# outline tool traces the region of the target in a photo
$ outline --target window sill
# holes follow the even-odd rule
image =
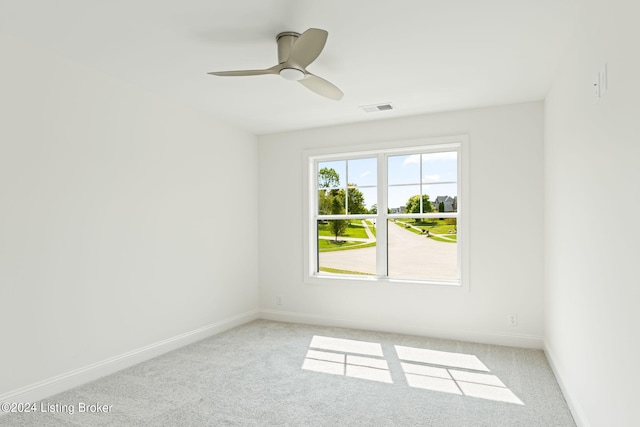
[[[332,284],[361,286],[364,285],[407,285],[434,286],[444,288],[463,288],[462,284],[460,280],[430,280],[410,279],[392,278],[372,276],[360,276],[333,274],[313,274],[305,277],[305,284],[329,285]]]

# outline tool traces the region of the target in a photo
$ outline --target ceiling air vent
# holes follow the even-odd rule
[[[394,108],[391,103],[385,103],[383,104],[382,104],[362,106],[358,107],[360,108],[364,111],[369,113],[371,112],[386,111],[393,110]]]

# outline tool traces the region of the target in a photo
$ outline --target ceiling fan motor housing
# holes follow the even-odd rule
[[[297,40],[300,34],[296,32],[282,32],[277,35],[276,39],[278,46],[278,60],[280,65],[286,62],[290,59],[290,55],[291,49]],[[297,68],[296,64],[289,63],[288,66],[279,71],[279,75],[287,80],[296,81],[303,79],[305,77],[305,73],[302,67]]]
[[[294,32],[281,32],[276,36],[278,55],[278,63],[282,64],[288,60],[290,55],[291,49],[293,45],[296,41],[300,35],[300,33]]]

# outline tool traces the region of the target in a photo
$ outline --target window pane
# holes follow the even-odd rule
[[[348,190],[349,197],[348,204],[348,214],[363,214],[370,213],[371,208],[377,205],[377,189],[374,187],[361,188],[351,187]]]
[[[346,186],[346,161],[342,160],[341,161],[319,162],[318,165],[318,188],[334,188],[338,187],[343,188]]]
[[[318,253],[318,270],[323,273],[336,274],[376,275],[376,230],[371,220],[348,220],[317,221],[318,239],[317,243]]]
[[[420,185],[404,185],[402,186],[394,186],[388,188],[388,203],[391,213],[408,213],[406,210],[406,205],[412,197],[417,196],[419,201]],[[420,211],[416,209],[413,213],[417,213]]]
[[[422,182],[425,183],[450,182],[457,182],[457,152],[453,151],[454,152],[445,152],[422,154]]]
[[[389,277],[396,278],[429,279],[442,280],[458,280],[457,263],[457,218],[446,218],[444,219],[399,219],[389,221],[388,236],[388,257]]]
[[[368,158],[366,159],[357,159],[348,161],[348,182],[349,186],[377,186],[377,158]]]
[[[418,154],[411,155],[393,156],[388,157],[388,185],[401,184],[416,184],[420,182],[420,155]]]
[[[377,207],[377,188],[362,188],[350,187],[348,190],[349,199],[348,200],[348,213],[346,210],[345,189],[334,189],[330,190],[326,189],[322,189],[318,190],[318,214],[322,215],[339,214],[369,214],[373,208],[374,214]]]
[[[337,214],[345,214],[345,203],[344,190],[331,189],[333,190],[322,189],[318,190],[318,212],[320,215]]]
[[[428,195],[430,203],[432,204],[434,212],[457,212],[457,184],[430,184],[428,185],[423,185],[423,193]]]

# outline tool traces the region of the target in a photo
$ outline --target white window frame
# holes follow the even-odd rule
[[[469,269],[468,216],[468,138],[465,134],[452,136],[372,144],[365,146],[346,146],[324,149],[308,150],[303,153],[304,174],[307,178],[303,184],[304,216],[303,224],[304,282],[308,284],[331,284],[354,285],[377,283],[382,285],[402,283],[445,286],[458,289],[469,289],[468,273]],[[423,217],[457,217],[458,280],[445,280],[427,279],[423,280],[395,278],[380,275],[372,276],[348,275],[316,273],[317,251],[317,179],[316,162],[347,159],[378,157],[378,167],[377,194],[378,214],[322,215],[326,219],[376,219],[378,240],[380,244],[376,245],[378,274],[386,269],[387,257],[386,235],[389,218]],[[457,213],[401,214],[388,214],[386,209],[387,203],[387,157],[398,155],[437,152],[458,151],[458,190]]]

